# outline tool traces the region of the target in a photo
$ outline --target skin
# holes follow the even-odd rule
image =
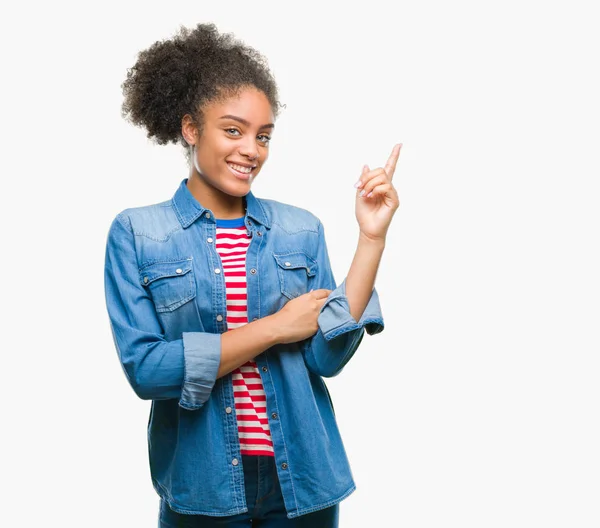
[[[364,166],[360,177],[354,186],[357,188],[355,200],[355,213],[359,226],[359,238],[356,251],[346,279],[346,292],[351,314],[356,321],[360,320],[374,287],[377,272],[385,246],[387,232],[393,216],[400,205],[398,194],[392,182],[402,145],[396,143],[384,167],[370,170],[368,164]]]
[[[210,103],[201,109],[205,120],[200,134],[191,115],[187,114],[182,118],[182,134],[188,144],[196,146],[195,153],[199,173],[192,162],[187,185],[192,195],[220,219],[244,217],[243,199],[268,158],[269,142],[274,126],[273,112],[266,96],[254,87],[242,88],[237,95]],[[385,166],[371,170],[366,164],[356,185],[355,212],[359,227],[357,248],[346,279],[346,294],[352,316],[357,322],[362,315],[373,290],[391,219],[399,206],[398,194],[392,183],[402,144],[396,144]],[[296,342],[314,335],[318,331],[317,317],[331,290],[319,289],[290,300],[279,312],[221,334],[221,362],[217,377],[227,374],[265,350],[277,344]],[[230,163],[252,166],[251,179],[240,179],[231,170]]]
[[[201,198],[201,204],[211,210],[216,217],[224,219],[244,216],[243,197],[249,192],[252,182],[260,172],[269,155],[269,142],[274,126],[274,118],[270,103],[263,93],[253,88],[240,90],[239,96],[212,103],[203,109],[204,123],[201,136],[188,113],[182,120],[182,132],[188,144],[195,145],[196,160],[201,172],[197,171],[192,163],[187,186],[194,197]],[[232,173],[228,163],[233,163],[255,167],[249,180],[241,180]],[[225,119],[221,116],[233,116]]]

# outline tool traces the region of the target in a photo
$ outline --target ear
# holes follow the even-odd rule
[[[185,114],[182,119],[181,124],[181,130],[184,140],[190,145],[195,145],[198,140],[198,130],[196,125],[191,115],[189,114]]]

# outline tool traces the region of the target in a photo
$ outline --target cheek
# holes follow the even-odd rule
[[[228,152],[226,143],[215,138],[211,138],[211,139],[202,143],[202,146],[199,152],[199,161],[206,166],[217,166],[227,156]]]
[[[236,153],[236,146],[235,142],[227,138],[220,138],[217,140],[215,140],[213,144],[214,154],[213,154],[215,159],[222,162]]]

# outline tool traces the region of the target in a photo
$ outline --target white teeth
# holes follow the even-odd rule
[[[228,164],[234,169],[240,172],[245,173],[249,173],[252,171],[252,167],[245,167],[238,165],[230,163]]]

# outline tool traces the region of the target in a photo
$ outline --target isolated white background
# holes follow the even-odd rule
[[[188,170],[179,146],[158,147],[120,117],[121,84],[140,50],[186,26],[211,21],[263,52],[278,81],[284,109],[277,123],[268,164],[253,185],[254,194],[308,208],[323,220],[336,279],[341,282],[349,267],[357,240],[353,187],[363,163],[382,167],[395,142],[405,143],[394,180],[400,198],[377,279],[386,325],[384,333],[366,338],[342,374],[328,381],[358,488],[341,506],[341,527],[600,527],[599,327],[599,133],[598,26],[590,2],[470,1],[366,2],[358,8],[349,3],[215,2],[30,2],[4,8],[1,25],[2,194],[3,258],[2,426],[3,526],[155,527],[159,502],[150,482],[146,438],[149,402],[138,400],[126,382],[113,345],[104,304],[103,279],[104,250],[108,225],[121,209],[168,199]]]

